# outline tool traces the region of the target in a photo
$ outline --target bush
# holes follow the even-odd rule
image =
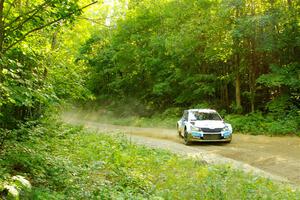
[[[300,195],[300,191],[294,191],[285,186],[280,186],[268,180],[247,174],[233,169],[229,166],[208,166],[201,162],[183,158],[162,150],[155,150],[135,145],[121,135],[89,133],[78,127],[53,124],[26,130],[30,132],[40,132],[42,129],[45,137],[34,137],[29,141],[23,141],[11,144],[11,150],[2,152],[0,159],[0,177],[7,177],[11,174],[19,174],[28,178],[33,186],[32,191],[21,195],[21,199],[124,199],[296,199]],[[46,136],[51,133],[51,137]],[[0,183],[4,180],[0,178]]]
[[[297,117],[294,116],[290,117],[288,116],[281,119],[279,119],[275,120],[272,115],[265,116],[261,113],[257,112],[258,113],[251,113],[247,115],[244,116],[240,115],[230,115],[226,116],[225,120],[231,123],[235,131],[244,133],[248,133],[256,135],[260,134],[275,135],[296,135],[300,136],[299,131],[299,116]]]
[[[179,107],[171,107],[173,108],[169,108],[164,111],[161,116],[164,118],[177,118],[181,117],[184,109]]]

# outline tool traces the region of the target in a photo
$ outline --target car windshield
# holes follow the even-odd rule
[[[221,119],[219,115],[217,113],[213,112],[208,113],[195,111],[196,112],[192,112],[193,116],[194,114],[194,119],[197,120],[216,120],[220,121]]]

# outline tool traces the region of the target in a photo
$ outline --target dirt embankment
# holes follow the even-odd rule
[[[229,163],[240,169],[281,181],[288,181],[295,185],[300,185],[300,138],[296,137],[275,137],[234,134],[232,142],[229,144],[211,143],[199,143],[188,146],[184,146],[182,139],[178,137],[175,129],[146,128],[142,128],[126,126],[119,126],[100,123],[86,119],[80,119],[66,115],[63,116],[63,120],[68,123],[85,125],[86,127],[95,129],[101,132],[120,132],[125,133],[136,143],[156,148],[161,148],[169,150],[175,153],[186,154],[193,157],[198,157],[202,160],[209,163]]]

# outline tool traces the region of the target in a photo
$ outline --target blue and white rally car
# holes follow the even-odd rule
[[[182,118],[177,122],[177,128],[179,136],[183,137],[186,145],[187,145],[194,141],[215,142],[225,142],[230,143],[232,139],[232,131],[233,133],[232,126],[229,124],[224,122],[224,121],[218,113],[217,111],[210,109],[190,109],[184,111]]]

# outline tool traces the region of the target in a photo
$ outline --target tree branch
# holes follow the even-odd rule
[[[84,17],[79,17],[79,19],[87,20],[87,21],[100,25],[108,27],[111,27],[104,24],[101,22],[99,21],[105,19],[104,17],[102,18],[94,18],[96,19]]]
[[[38,10],[42,9],[43,7],[51,2],[51,0],[47,0],[49,1],[46,1],[35,8],[22,15],[20,15],[14,19],[8,24],[5,26],[5,28],[10,27],[16,22],[17,22],[24,16],[30,15],[32,13],[36,12]]]
[[[5,35],[4,20],[4,0],[0,0],[0,53],[2,52],[3,48],[3,44]]]
[[[11,33],[12,33],[17,30],[23,27],[23,25],[27,23],[29,21],[38,13],[43,9],[45,5],[43,6],[38,9],[37,8],[33,14],[32,14],[27,18],[21,22],[20,21],[19,25],[11,30],[6,30],[6,32]]]
[[[17,40],[8,46],[7,48],[3,49],[2,53],[4,53],[8,51],[10,49],[17,44],[21,42],[29,35],[34,32],[38,31],[58,22],[67,18],[68,17],[69,17],[75,14],[75,11],[73,12],[69,13],[68,15],[57,19],[47,23],[43,25],[33,29],[24,34],[21,38]],[[82,7],[78,10],[75,10],[77,11],[81,11],[86,8],[91,6],[97,3],[97,1],[93,2],[87,5]]]

